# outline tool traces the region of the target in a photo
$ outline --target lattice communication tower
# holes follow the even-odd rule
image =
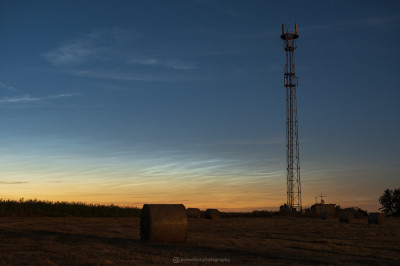
[[[285,27],[282,23],[282,33],[281,38],[284,42],[284,47],[286,55],[286,61],[284,79],[284,85],[286,89],[286,121],[287,155],[287,206],[291,213],[302,210],[301,190],[300,173],[299,141],[298,134],[297,103],[296,92],[296,87],[298,83],[295,73],[295,59],[294,52],[297,47],[296,44],[296,40],[299,36],[297,32],[297,24],[295,24],[295,31],[293,32],[285,31]]]

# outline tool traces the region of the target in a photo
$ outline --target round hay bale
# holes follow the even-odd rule
[[[220,212],[216,209],[208,209],[206,210],[204,215],[206,219],[216,219],[220,218]]]
[[[376,212],[377,213],[370,213],[368,217],[368,223],[371,224],[376,224],[380,225],[385,223],[386,218],[384,214]]]
[[[181,204],[144,204],[141,212],[140,227],[140,235],[141,241],[151,243],[183,243],[187,240],[188,224],[188,220],[185,207]]]
[[[187,211],[188,218],[190,218],[199,219],[201,214],[201,213],[200,209],[196,208],[188,208]]]
[[[342,222],[351,223],[354,219],[354,214],[351,212],[342,212],[341,214],[340,212],[339,221]]]

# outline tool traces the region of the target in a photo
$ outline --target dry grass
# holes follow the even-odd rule
[[[347,224],[341,223],[336,219],[299,218],[283,217],[259,218],[236,218],[212,220],[200,219],[190,220],[188,238],[185,244],[173,245],[147,244],[141,243],[139,234],[140,224],[139,218],[44,218],[2,217],[0,221],[0,264],[17,265],[117,265],[172,263],[174,256],[183,259],[228,258],[231,264],[276,264],[280,265],[295,264],[349,264],[356,265],[375,264],[400,265],[400,219],[389,218],[384,225],[368,224],[367,219],[355,219],[353,223]]]

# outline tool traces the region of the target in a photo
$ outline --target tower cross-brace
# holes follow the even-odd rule
[[[299,145],[298,130],[297,108],[296,87],[298,83],[295,73],[295,60],[294,51],[297,47],[296,44],[296,40],[299,36],[297,32],[297,24],[295,24],[295,31],[293,32],[285,31],[284,23],[282,26],[282,33],[281,38],[284,42],[284,47],[286,55],[286,61],[284,79],[284,85],[286,89],[286,122],[287,154],[287,205],[289,208],[291,214],[294,210],[301,211],[302,207],[301,193],[300,170]]]

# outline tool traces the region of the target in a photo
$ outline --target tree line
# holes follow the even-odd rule
[[[0,216],[23,217],[65,217],[69,216],[90,217],[139,217],[141,209],[134,207],[122,207],[114,205],[87,204],[79,202],[57,202],[34,200],[28,200],[20,199],[19,201],[13,200],[6,200],[0,199]]]
[[[123,207],[115,205],[88,204],[80,202],[56,202],[36,200],[24,200],[23,198],[19,200],[8,200],[0,199],[0,217],[10,216],[13,217],[65,217],[69,216],[88,217],[140,217],[140,213],[141,209],[136,207]],[[379,199],[379,203],[383,206],[379,209],[384,212],[386,216],[400,217],[400,188],[395,189],[386,189]],[[262,211],[255,211],[252,213],[240,214],[241,217],[268,217],[272,216],[272,212]],[[226,213],[223,217],[236,217],[239,215]]]
[[[399,188],[392,190],[387,188],[379,199],[379,201],[382,206],[380,209],[384,212],[386,216],[400,217],[400,188]]]

